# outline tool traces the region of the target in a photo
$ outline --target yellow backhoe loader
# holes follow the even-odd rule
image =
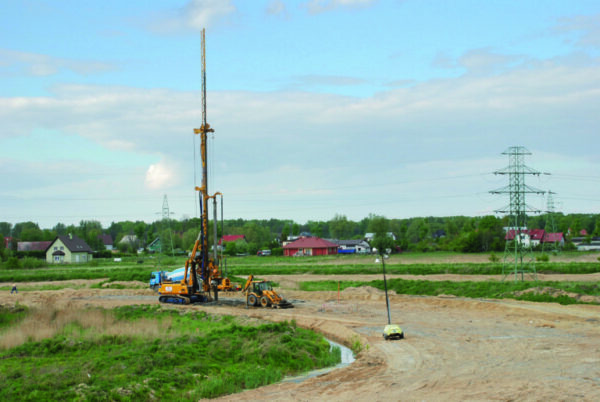
[[[269,281],[253,281],[253,275],[250,275],[241,291],[246,293],[246,297],[247,305],[254,306],[258,306],[276,308],[294,308],[293,304],[286,300],[275,291]]]

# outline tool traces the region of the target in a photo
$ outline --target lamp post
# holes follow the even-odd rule
[[[389,301],[388,295],[387,284],[385,268],[385,259],[384,254],[381,254],[381,256],[383,271],[384,286],[385,292],[386,304],[388,320],[388,325],[392,324],[391,323],[391,319]]]

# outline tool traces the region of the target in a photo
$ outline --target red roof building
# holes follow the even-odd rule
[[[545,235],[543,241],[545,243],[564,243],[564,238],[563,233],[558,232],[560,233],[545,233]]]
[[[51,241],[37,241],[33,242],[18,242],[17,245],[17,251],[45,251],[50,244],[53,242]]]
[[[299,239],[284,246],[283,249],[284,256],[307,256],[330,255],[334,255],[338,253],[338,248],[337,244],[331,242],[317,237],[305,237]]]
[[[220,245],[223,243],[231,242],[235,242],[241,240],[245,242],[246,240],[245,235],[223,235],[218,244]]]

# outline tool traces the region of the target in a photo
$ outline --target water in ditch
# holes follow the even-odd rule
[[[342,345],[327,339],[329,343],[331,348],[338,347],[341,351],[341,362],[334,366],[310,371],[301,375],[285,377],[281,382],[289,382],[300,383],[310,378],[312,378],[322,374],[324,374],[336,369],[345,367],[349,365],[355,361],[354,355],[352,351],[348,348]]]

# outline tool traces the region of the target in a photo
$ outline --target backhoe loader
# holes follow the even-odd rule
[[[253,281],[253,275],[250,275],[243,288],[242,287],[242,292],[246,292],[246,301],[248,306],[258,306],[284,309],[285,308],[294,308],[293,304],[286,300],[275,291],[269,281]]]

